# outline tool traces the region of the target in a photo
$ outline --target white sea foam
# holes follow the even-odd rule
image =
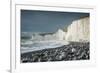
[[[32,43],[28,44],[30,43],[25,44],[27,43],[23,44],[24,46],[21,47],[21,53],[23,53],[33,51],[45,49],[55,48],[58,47],[68,44],[68,42],[64,41],[57,41],[53,40],[55,41],[51,40],[53,41],[36,41]],[[25,47],[25,45],[26,45],[26,46]]]
[[[49,34],[47,33],[46,35],[46,33],[43,35],[39,35],[43,33],[34,33],[36,34],[32,33],[29,35],[26,34],[28,33],[24,33],[24,37],[23,35],[24,38],[21,42],[21,53],[23,53],[33,51],[45,49],[54,48],[59,47],[65,45],[69,44],[68,43],[67,41],[63,40],[63,36],[65,35],[65,31],[64,33],[60,28],[56,33]],[[30,37],[31,35],[31,39],[25,39],[25,37]]]

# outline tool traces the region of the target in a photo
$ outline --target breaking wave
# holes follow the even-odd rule
[[[21,38],[21,53],[23,53],[33,51],[45,49],[54,48],[62,46],[68,44],[68,42],[62,39],[64,38],[60,35],[65,33],[63,31],[59,29],[56,33],[33,33],[23,32]]]

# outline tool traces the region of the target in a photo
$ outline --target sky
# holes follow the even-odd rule
[[[59,29],[62,29],[66,26],[70,25],[72,22],[73,21],[79,19],[81,17],[89,16],[89,13],[83,13],[69,12],[61,12],[47,11],[42,11],[28,10],[21,10],[21,32],[55,32]]]

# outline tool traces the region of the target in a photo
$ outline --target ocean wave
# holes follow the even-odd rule
[[[23,53],[33,51],[40,50],[48,48],[49,49],[50,48],[54,48],[62,46],[68,44],[68,42],[64,41],[33,41],[35,42],[27,43],[29,42],[22,44],[21,42],[21,53]]]

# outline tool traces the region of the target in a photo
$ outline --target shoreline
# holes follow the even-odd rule
[[[89,60],[90,58],[90,52],[89,47],[90,49],[90,43],[88,42],[71,42],[67,45],[64,45],[60,47],[54,48],[45,49],[41,50],[35,51],[30,52],[21,54],[21,62],[23,63],[38,62],[47,62],[52,61],[50,62],[55,61],[65,61],[80,60]]]

